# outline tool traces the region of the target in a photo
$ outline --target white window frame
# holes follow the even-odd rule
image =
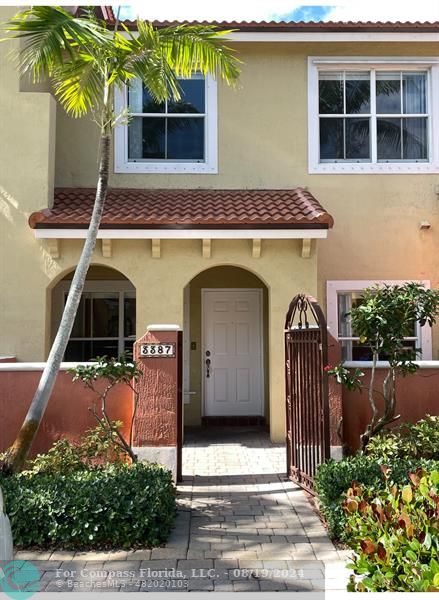
[[[366,174],[370,173],[383,174],[410,174],[435,173],[439,172],[439,57],[323,57],[309,56],[308,61],[308,173],[313,174]],[[402,161],[396,162],[367,162],[363,161],[353,162],[327,162],[320,162],[319,115],[319,71],[359,71],[363,70],[369,71],[374,69],[378,70],[427,71],[427,111],[429,115],[428,150],[429,156],[427,161],[419,162]],[[371,142],[373,151],[376,144],[376,136],[372,136],[375,128],[371,127]],[[373,161],[374,151],[371,158]],[[371,96],[373,91],[371,87]]]
[[[403,285],[410,282],[415,282],[423,285],[426,289],[430,289],[431,285],[430,280],[417,280],[410,279],[406,280],[341,280],[327,281],[327,319],[328,331],[337,341],[341,341],[338,335],[338,293],[360,293],[366,288],[376,285]],[[416,347],[420,347],[422,351],[421,360],[432,360],[432,331],[430,326],[426,324],[422,327],[417,323],[417,338],[420,343]],[[353,341],[359,338],[352,338]],[[344,340],[348,339],[343,337]]]
[[[187,173],[212,174],[218,174],[218,136],[217,81],[208,73],[205,78],[205,161],[194,161],[142,160],[134,162],[128,160],[128,128],[126,124],[118,125],[115,130],[114,163],[114,173],[170,173],[183,174]],[[127,108],[128,93],[126,85],[122,90],[118,89],[115,93],[115,110],[117,115]]]
[[[129,281],[121,280],[90,280],[85,283],[83,293],[103,294],[108,293],[118,295],[119,304],[118,341],[118,355],[121,355],[124,351],[126,341],[136,340],[136,334],[128,337],[124,336],[124,298],[125,294],[133,295],[136,299],[136,289]],[[70,289],[71,280],[61,281],[56,288],[54,301],[57,313],[57,322],[59,323],[64,305],[64,298]],[[83,337],[85,338],[70,337],[69,341],[85,341],[94,340],[98,341],[115,340],[116,336],[111,337]]]

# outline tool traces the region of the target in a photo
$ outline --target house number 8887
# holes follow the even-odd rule
[[[168,344],[150,343],[148,344],[142,344],[140,348],[140,357],[175,357],[175,344]]]

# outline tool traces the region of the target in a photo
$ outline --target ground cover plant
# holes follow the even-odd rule
[[[350,546],[356,553],[350,566],[359,577],[353,576],[348,587],[349,591],[388,592],[439,592],[439,471],[434,470],[430,473],[420,469],[411,473],[409,483],[397,485],[387,480],[385,488],[377,492],[355,483],[348,491],[343,506],[344,510],[347,514],[346,528]]]
[[[408,483],[409,473],[421,467],[428,471],[439,468],[439,448],[436,441],[439,435],[439,417],[427,416],[415,424],[404,424],[392,430],[386,430],[373,438],[368,445],[367,454],[361,453],[339,461],[331,460],[319,466],[315,480],[315,484],[320,510],[327,523],[331,537],[346,542],[348,538],[345,526],[346,518],[342,505],[344,495],[354,481],[373,490],[381,490],[387,483],[380,466],[389,466],[388,476],[392,482],[399,484]]]

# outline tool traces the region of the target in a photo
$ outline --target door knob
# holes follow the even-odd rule
[[[209,378],[210,376],[210,369],[211,361],[208,357],[205,362],[206,366],[206,377]]]

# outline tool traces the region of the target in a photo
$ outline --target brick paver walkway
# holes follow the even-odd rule
[[[67,552],[39,553],[18,552],[15,558],[33,560],[42,572],[41,589],[47,591],[77,590],[82,591],[289,591],[345,590],[347,575],[343,553],[337,552],[303,491],[285,478],[285,446],[271,444],[267,434],[250,428],[226,428],[217,430],[209,428],[202,432],[194,432],[187,435],[183,452],[183,481],[179,488],[178,500],[179,510],[175,527],[166,546],[162,548],[106,553],[71,553]]]

